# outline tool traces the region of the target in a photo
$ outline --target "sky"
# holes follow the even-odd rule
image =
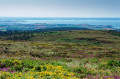
[[[0,0],[0,17],[120,17],[120,0]]]

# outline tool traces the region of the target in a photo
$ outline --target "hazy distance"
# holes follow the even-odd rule
[[[120,17],[120,0],[0,0],[0,17]]]

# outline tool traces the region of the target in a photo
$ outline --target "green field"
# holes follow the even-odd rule
[[[8,40],[4,39],[4,35],[2,38],[1,36],[0,45],[0,79],[120,79],[120,33],[108,31],[103,31],[83,30],[74,30],[70,31],[60,31],[44,32],[34,33],[33,36],[26,40]]]

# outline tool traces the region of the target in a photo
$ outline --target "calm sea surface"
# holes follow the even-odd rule
[[[56,18],[51,17],[53,18],[47,17],[0,17],[0,24],[7,24],[7,22],[8,21],[12,21],[10,22],[8,22],[9,23],[19,23],[28,24],[41,23],[56,24],[83,24],[98,25],[111,25],[115,28],[119,28],[120,30],[120,18],[69,18],[63,17],[59,18],[55,17]],[[5,22],[2,22],[3,21]]]
[[[39,23],[43,23],[56,24],[85,24],[98,25],[111,25],[115,28],[119,28],[120,30],[120,18],[116,18],[118,19],[104,19],[106,20],[102,19],[66,19],[60,20],[62,19],[57,19],[53,20],[55,19],[49,20],[22,20],[24,21],[26,22],[18,22],[21,23],[28,24]]]

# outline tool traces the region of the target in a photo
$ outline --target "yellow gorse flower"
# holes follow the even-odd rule
[[[5,77],[8,79],[22,79],[20,78],[27,79],[40,79],[50,77],[52,79],[79,79],[73,75],[75,74],[73,73],[68,71],[61,66],[46,65],[40,65],[41,69],[41,71],[39,71],[39,72],[35,70],[35,67],[31,69],[32,70],[24,73],[22,72],[8,73],[10,72],[5,72],[2,74],[7,76]],[[46,68],[46,70],[43,69]],[[15,61],[16,63],[16,60]]]

